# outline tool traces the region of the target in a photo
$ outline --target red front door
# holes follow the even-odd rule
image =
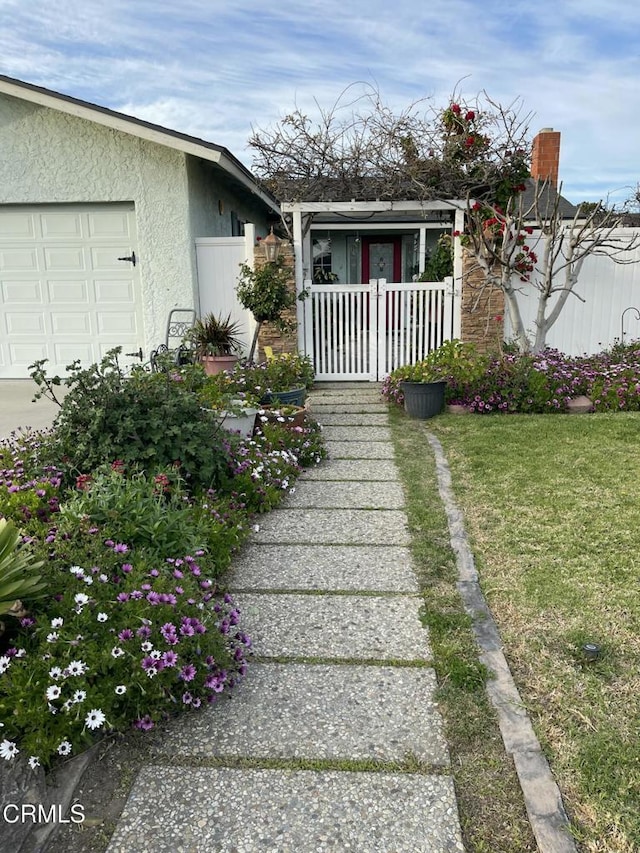
[[[402,271],[401,256],[401,237],[362,237],[362,282],[366,283],[373,279],[384,279],[389,282],[401,282]]]

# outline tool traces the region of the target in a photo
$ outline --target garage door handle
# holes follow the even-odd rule
[[[118,260],[123,261],[127,261],[132,263],[135,268],[136,264],[136,256],[134,251],[133,250],[130,256],[118,257]]]
[[[143,360],[143,351],[141,347],[140,347],[138,351],[135,352],[125,353],[125,355],[130,357],[137,358],[141,361]]]

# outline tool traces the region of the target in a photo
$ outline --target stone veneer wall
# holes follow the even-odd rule
[[[494,288],[481,288],[483,278],[482,271],[476,267],[471,255],[463,248],[463,277],[461,319],[461,340],[475,344],[479,351],[484,352],[497,351],[501,346],[504,336],[504,315],[505,307],[504,296],[501,290]]]
[[[256,355],[256,360],[265,360],[264,346],[270,346],[275,354],[297,352],[297,327],[296,306],[283,313],[284,319],[292,322],[292,330],[283,334],[277,329],[274,324],[267,322],[262,325],[258,341],[258,351]],[[283,260],[285,265],[290,271],[289,287],[295,294],[294,250],[291,243],[284,241],[281,244],[279,257]],[[259,241],[255,246],[254,259],[255,267],[260,267],[266,263],[264,249]]]

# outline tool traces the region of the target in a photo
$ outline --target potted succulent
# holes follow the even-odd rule
[[[213,313],[209,313],[196,320],[186,337],[187,342],[193,347],[196,356],[201,362],[207,374],[214,375],[223,370],[231,370],[237,362],[242,343],[239,337],[240,327],[239,323],[231,320],[231,313],[227,317],[217,316]]]

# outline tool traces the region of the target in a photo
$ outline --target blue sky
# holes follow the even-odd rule
[[[252,154],[245,145],[253,127],[270,126],[295,105],[313,113],[315,99],[326,108],[355,80],[378,86],[383,102],[399,110],[418,98],[431,98],[436,106],[445,106],[455,86],[470,101],[483,90],[505,106],[520,97],[524,114],[531,113],[531,135],[546,126],[562,132],[560,175],[570,201],[607,199],[621,204],[640,180],[640,5],[620,0],[514,0],[510,3],[487,0],[282,0],[278,4],[240,0],[13,0],[0,0],[0,73],[115,109],[223,145],[250,167]]]

